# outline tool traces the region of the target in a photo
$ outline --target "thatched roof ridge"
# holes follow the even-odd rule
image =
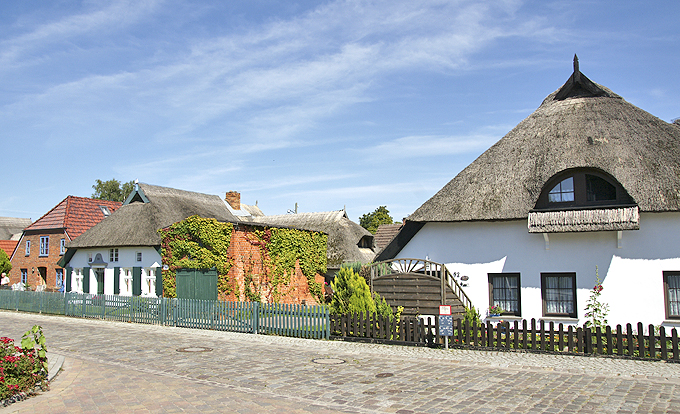
[[[534,207],[544,185],[555,174],[570,168],[597,168],[616,178],[638,205],[640,212],[680,211],[680,128],[664,121],[629,103],[608,89],[589,80],[578,71],[581,83],[575,83],[573,74],[565,85],[547,97],[536,111],[519,123],[516,127],[480,156],[412,214],[408,220],[417,222],[526,219]]]
[[[209,218],[214,218],[220,221],[237,222],[238,220],[230,213],[225,204],[219,196],[199,193],[140,183],[137,196],[133,193],[126,203],[110,216],[68,244],[67,248],[102,247],[131,246],[160,246],[161,238],[157,231],[193,215]],[[148,202],[136,201],[146,198]]]
[[[328,268],[337,268],[344,262],[362,262],[367,263],[373,260],[375,253],[374,248],[362,248],[358,246],[363,237],[367,237],[372,244],[373,236],[370,232],[348,218],[345,210],[327,212],[317,212],[253,217],[251,221],[264,225],[279,226],[322,232],[328,234]]]

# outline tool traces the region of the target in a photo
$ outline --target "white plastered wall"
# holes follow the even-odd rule
[[[89,257],[95,258],[98,252],[107,265],[104,269],[104,294],[109,295],[114,294],[114,268],[119,266],[120,270],[119,284],[120,288],[120,295],[127,296],[132,295],[132,267],[142,267],[141,279],[142,291],[142,296],[155,296],[155,276],[154,269],[161,266],[162,260],[157,251],[151,247],[124,247],[118,249],[118,261],[110,261],[110,248],[98,248],[78,249],[69,262],[68,266],[73,268],[72,277],[72,291],[82,292],[82,283],[76,288],[76,274],[83,269],[90,266]],[[94,269],[90,269],[90,292],[96,292],[97,282]],[[137,253],[141,253],[142,261],[137,261]]]
[[[528,234],[526,220],[489,222],[427,223],[400,252],[397,257],[408,258],[428,258],[433,261],[445,263],[451,272],[458,272],[469,277],[465,291],[483,316],[489,305],[488,273],[503,272],[519,272],[521,277],[521,309],[524,320],[533,318],[578,324],[583,324],[586,304],[596,280],[595,271],[597,265],[603,285],[601,300],[609,304],[609,325],[632,323],[675,325],[665,319],[663,271],[680,271],[680,213],[642,213],[640,220],[640,230],[622,232],[620,249],[617,231],[601,232],[557,233],[549,234],[547,244],[543,234]],[[562,320],[542,317],[540,272],[576,272],[578,320]]]

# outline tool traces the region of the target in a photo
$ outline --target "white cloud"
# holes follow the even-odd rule
[[[474,152],[480,152],[501,138],[497,135],[471,135],[469,136],[408,136],[385,142],[375,146],[365,151],[372,158],[389,162],[398,159],[422,157],[437,157],[441,156],[462,154]]]
[[[42,57],[30,56],[35,51],[66,40],[75,36],[90,35],[96,36],[103,31],[119,28],[136,22],[142,17],[154,10],[159,5],[159,0],[123,0],[114,2],[101,9],[97,9],[78,14],[72,15],[36,26],[33,30],[15,37],[0,41],[1,50],[0,55],[0,68],[6,69],[24,66],[27,62],[32,63],[42,60]]]

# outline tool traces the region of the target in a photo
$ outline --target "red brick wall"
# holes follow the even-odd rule
[[[234,293],[228,295],[220,294],[220,300],[237,300],[246,301],[245,291],[246,275],[252,275],[251,291],[260,293],[260,300],[265,303],[275,302],[272,286],[269,282],[272,276],[267,263],[267,258],[263,256],[258,239],[247,229],[241,228],[233,231],[228,254],[234,261],[229,272],[229,279],[235,283]],[[296,263],[294,273],[290,278],[290,283],[286,285],[280,284],[279,291],[278,303],[291,304],[302,304],[313,305],[318,304],[317,300],[310,292],[307,279],[302,272],[298,263]],[[316,282],[323,284],[324,280],[323,275],[315,274]]]
[[[9,275],[11,285],[21,281],[21,269],[27,269],[28,277],[27,282],[33,289],[39,284],[45,283],[42,279],[39,272],[39,267],[46,267],[46,284],[47,288],[54,288],[56,281],[56,269],[62,269],[56,263],[61,259],[60,250],[60,239],[64,238],[68,241],[67,237],[62,230],[46,230],[39,233],[25,233],[18,245],[14,255],[11,261],[12,265],[12,269]],[[49,236],[49,256],[40,257],[40,236]],[[30,253],[27,257],[25,253],[26,240],[30,240],[31,244]],[[66,273],[64,269],[64,277],[66,277]]]

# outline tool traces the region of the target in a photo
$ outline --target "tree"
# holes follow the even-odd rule
[[[10,270],[12,269],[12,265],[11,264],[10,259],[6,253],[3,249],[0,249],[0,274],[5,273],[9,274]]]
[[[104,181],[97,179],[92,187],[96,191],[92,194],[92,198],[113,201],[123,202],[134,189],[134,182],[132,181],[120,184],[122,183],[115,179]]]
[[[389,215],[389,211],[387,210],[386,206],[379,206],[374,212],[366,214],[360,217],[360,225],[366,229],[374,235],[381,224],[393,224],[394,222],[393,218]]]

